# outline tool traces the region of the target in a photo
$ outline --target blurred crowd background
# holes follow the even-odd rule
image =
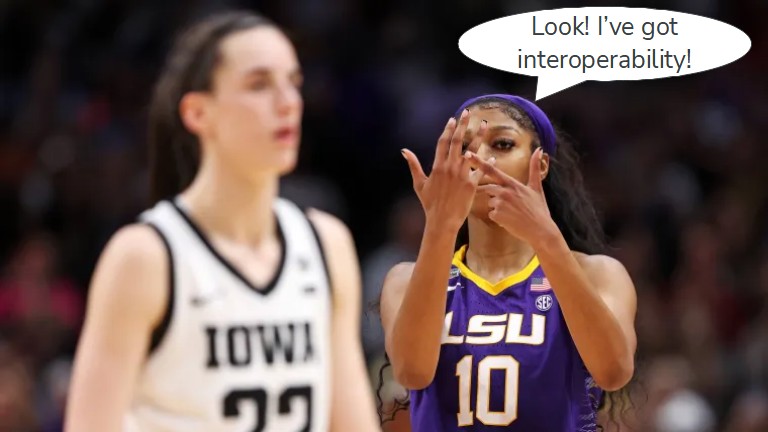
[[[465,98],[488,92],[512,92],[533,98],[536,79],[492,70],[466,59],[457,48],[458,36],[473,26],[493,18],[543,9],[576,6],[637,6],[682,11],[715,18],[741,28],[752,40],[751,52],[733,64],[695,75],[654,81],[586,83],[541,100],[540,105],[577,142],[585,176],[611,240],[610,254],[622,260],[634,278],[639,298],[637,375],[630,389],[635,407],[623,418],[624,429],[648,432],[768,432],[768,142],[768,2],[762,0],[548,1],[470,0],[365,2],[361,0],[236,1],[228,0],[0,0],[0,329],[0,431],[60,431],[72,356],[84,313],[89,278],[100,249],[118,227],[132,221],[148,201],[145,128],[147,100],[156,74],[178,25],[225,7],[248,7],[263,12],[285,28],[297,46],[306,76],[302,155],[298,171],[284,179],[282,194],[331,212],[348,222],[356,239],[364,275],[363,340],[375,387],[384,350],[378,316],[366,307],[377,298],[383,276],[393,263],[416,257],[424,218],[410,187],[410,177],[399,150],[408,146],[429,165],[436,140],[447,118]],[[398,391],[390,382],[383,390],[385,400]]]

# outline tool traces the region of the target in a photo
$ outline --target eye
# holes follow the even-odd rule
[[[515,147],[515,143],[513,140],[507,139],[498,139],[494,141],[493,142],[493,148],[501,150],[509,150]]]
[[[256,79],[258,80],[253,80],[248,86],[249,89],[258,91],[266,89],[269,85],[270,84],[268,79]]]

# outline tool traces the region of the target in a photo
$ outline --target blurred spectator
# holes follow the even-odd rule
[[[748,330],[743,334],[743,355],[745,359],[747,375],[744,379],[751,385],[768,389],[768,246],[762,253],[756,273],[755,282],[757,294],[754,299],[756,315]]]
[[[417,256],[425,221],[423,209],[415,194],[411,193],[398,198],[390,212],[388,220],[388,241],[372,252],[365,261],[363,267],[363,276],[364,280],[362,328],[363,346],[369,366],[371,382],[374,389],[381,387],[377,395],[385,413],[391,411],[395,399],[402,400],[407,397],[407,391],[392,378],[392,368],[381,369],[385,363],[384,336],[379,313],[379,299],[385,276],[392,267],[401,262],[414,261]],[[405,432],[410,430],[407,411],[400,411],[384,427],[384,432]]]
[[[38,407],[39,417],[42,423],[42,432],[59,432],[63,430],[64,416],[67,398],[67,394],[70,382],[72,365],[70,359],[60,358],[50,363],[44,370],[41,376],[41,381],[38,390]]]
[[[60,275],[58,268],[58,253],[54,240],[49,234],[42,232],[34,232],[22,240],[4,270],[0,285],[0,329],[10,333],[10,338],[17,348],[30,355],[36,366],[48,361],[61,349],[72,343],[79,329],[83,314],[83,302],[80,292],[70,279]]]
[[[768,394],[764,391],[748,391],[739,396],[734,403],[726,421],[724,432],[763,432],[768,431]]]
[[[714,432],[716,428],[716,415],[713,409],[700,394],[692,388],[695,377],[691,370],[692,363],[681,357],[659,357],[650,364],[645,375],[648,403],[643,408],[643,426],[637,430],[652,430],[658,432]]]
[[[708,405],[703,397],[696,393],[688,389],[681,389],[670,396],[664,405],[660,408],[656,418],[656,430],[659,432],[712,432],[716,430],[716,419],[714,411]]]
[[[37,432],[39,425],[34,403],[34,382],[32,372],[25,363],[24,359],[6,345],[0,344],[0,431],[6,432]]]
[[[366,356],[370,361],[384,355],[384,337],[378,310],[378,303],[385,276],[393,266],[401,262],[415,261],[418,253],[425,221],[423,209],[414,193],[400,197],[394,204],[389,216],[388,241],[372,252],[365,261],[363,265],[363,309],[362,326],[363,344]]]

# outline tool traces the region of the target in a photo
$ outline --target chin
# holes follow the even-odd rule
[[[289,154],[286,152],[280,156],[276,164],[278,173],[282,176],[292,173],[295,169],[297,165],[298,161],[298,152],[292,152]]]
[[[490,198],[487,194],[483,193],[477,192],[474,197],[470,211],[474,214],[475,213],[485,211],[487,212],[489,209],[488,203]]]

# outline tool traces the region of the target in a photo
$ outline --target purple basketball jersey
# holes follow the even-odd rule
[[[434,381],[424,389],[410,392],[412,432],[461,431],[579,432],[596,430],[597,410],[602,394],[583,364],[567,328],[556,298],[536,257],[521,271],[495,284],[482,280],[463,264],[466,249],[466,245],[455,254],[449,282],[445,324],[439,361]]]

